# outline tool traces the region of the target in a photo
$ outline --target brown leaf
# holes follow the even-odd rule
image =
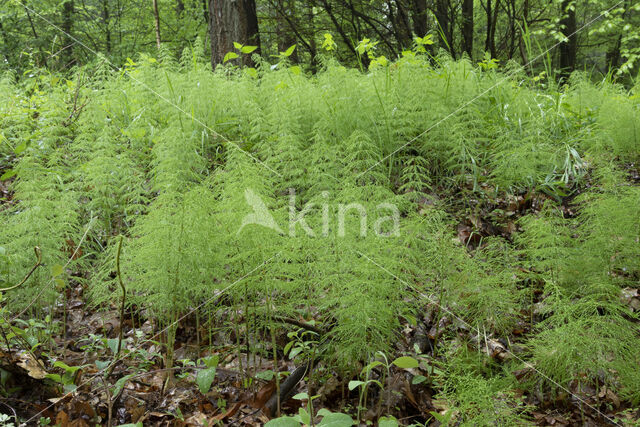
[[[263,408],[264,406],[276,390],[276,384],[275,379],[261,388],[258,392],[253,400],[249,402],[249,405],[254,408],[259,409]]]
[[[237,402],[233,407],[229,409],[226,413],[217,415],[212,419],[215,421],[221,421],[236,414],[242,406],[244,402]]]
[[[28,375],[33,378],[38,379],[43,379],[46,377],[47,373],[42,367],[41,363],[33,357],[30,353],[25,352],[19,355],[20,360],[16,364],[26,370]]]
[[[61,427],[68,427],[69,423],[68,415],[63,411],[60,411],[57,416],[56,419],[56,425],[60,426]]]

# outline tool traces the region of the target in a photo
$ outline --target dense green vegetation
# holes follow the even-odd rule
[[[640,3],[628,0],[61,0],[0,0],[0,289],[0,426],[33,425],[81,426],[206,425],[331,426],[640,425],[640,83]]]
[[[174,352],[190,340],[220,355],[231,342],[245,379],[260,374],[255,359],[292,358],[296,366],[312,363],[306,385],[313,394],[335,374],[344,381],[377,378],[385,389],[385,368],[367,363],[407,355],[421,364],[407,373],[415,393],[427,391],[439,400],[430,408],[408,411],[409,422],[426,422],[431,417],[467,425],[530,423],[537,408],[580,408],[580,414],[602,421],[640,404],[638,318],[626,295],[636,289],[640,275],[640,193],[636,165],[640,158],[640,99],[637,85],[629,90],[604,79],[596,84],[577,72],[565,86],[544,78],[532,79],[519,69],[506,72],[443,56],[410,55],[362,73],[324,57],[320,72],[309,77],[282,57],[277,68],[261,59],[255,69],[226,66],[212,71],[201,44],[174,60],[167,52],[160,61],[143,54],[123,72],[113,71],[100,58],[67,78],[34,69],[32,78],[18,80],[9,72],[2,79],[0,173],[8,191],[1,209],[0,287],[18,284],[33,265],[33,247],[40,247],[44,263],[23,285],[4,293],[3,327],[7,349],[24,344],[19,333],[8,328],[11,317],[22,312],[47,328],[23,327],[25,336],[38,335],[37,352],[52,362],[61,358],[52,339],[65,325],[59,314],[78,284],[95,310],[117,308],[122,297],[119,278],[127,288],[126,312],[133,330],[114,359],[131,359],[123,364],[146,370],[134,357],[143,345],[134,333],[148,319],[156,322],[161,356],[152,363],[169,369],[179,362]],[[371,382],[351,392],[365,408],[379,408],[369,416],[408,414]],[[280,230],[243,222],[258,198],[271,213]],[[112,376],[102,355],[84,361],[98,366],[91,377]],[[304,218],[314,237],[288,219],[311,204]],[[362,419],[365,411],[334,406],[333,397],[320,404]],[[359,210],[339,211],[352,202],[366,209],[365,227]],[[191,320],[197,324],[189,337],[183,328]],[[394,230],[390,204],[400,214]]]

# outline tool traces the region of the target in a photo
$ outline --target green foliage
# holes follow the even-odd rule
[[[199,41],[176,61],[164,50],[161,61],[146,55],[127,62],[127,74],[110,72],[95,64],[93,79],[67,81],[40,74],[21,87],[6,78],[0,86],[10,101],[0,107],[3,137],[2,168],[17,172],[11,181],[12,203],[1,208],[0,273],[4,284],[18,283],[33,264],[32,247],[41,247],[45,265],[23,286],[5,295],[13,310],[23,308],[44,291],[33,310],[56,300],[70,273],[81,267],[90,277],[73,279],[88,285],[87,294],[98,307],[120,296],[114,273],[118,234],[126,236],[121,262],[128,303],[169,327],[168,351],[180,317],[195,310],[212,321],[206,327],[234,329],[234,337],[258,353],[272,350],[258,337],[277,328],[273,318],[314,319],[325,334],[292,335],[289,356],[326,362],[330,369],[357,376],[360,362],[371,360],[380,352],[393,354],[403,318],[421,318],[441,305],[442,341],[458,341],[450,323],[484,337],[506,337],[527,316],[533,330],[526,337],[526,359],[553,381],[537,380],[552,388],[569,387],[576,381],[605,383],[633,402],[638,401],[636,316],[620,301],[621,289],[634,286],[640,273],[639,190],[627,180],[625,167],[636,159],[638,98],[611,84],[593,85],[576,75],[567,87],[544,89],[520,75],[506,77],[498,71],[483,72],[466,60],[454,61],[443,56],[412,55],[364,74],[328,60],[314,77],[260,60],[254,74],[228,65],[210,72]],[[480,341],[439,354],[447,374],[434,383],[450,407],[451,422],[521,424],[523,408],[513,394],[509,376],[480,355]],[[500,201],[517,192],[538,201],[544,193],[557,200],[578,189],[582,193],[570,203],[578,218],[564,218],[567,207],[547,200],[544,208],[521,219],[514,244],[500,237],[484,239],[478,249],[465,248],[453,232],[462,214],[457,206],[474,207],[479,199]],[[209,389],[216,367],[207,365],[197,380],[202,392]],[[71,255],[91,223],[81,257]],[[73,118],[76,95],[87,108]],[[415,367],[411,359],[393,361],[400,368]]]

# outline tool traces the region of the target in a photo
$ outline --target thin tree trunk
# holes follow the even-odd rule
[[[497,52],[495,44],[495,36],[497,25],[499,8],[500,6],[500,0],[496,0],[494,5],[492,22],[490,38],[490,50],[492,58],[497,58]]]
[[[160,49],[161,45],[160,23],[159,13],[158,8],[157,0],[152,0],[153,13],[154,17],[155,30],[156,42],[157,48]]]
[[[563,17],[560,22],[561,32],[566,39],[566,40],[559,45],[559,60],[560,76],[566,78],[575,70],[577,51],[576,22],[575,4],[573,0],[563,0],[562,5],[562,11]]]
[[[105,35],[106,51],[111,53],[111,43],[110,20],[110,16],[108,6],[108,0],[102,0],[103,11],[102,12],[103,23],[105,27]]]
[[[209,9],[210,5],[208,1],[209,0],[202,0],[202,6],[203,14],[205,21],[207,24],[208,26],[210,23],[210,16]]]
[[[277,7],[280,12],[276,11],[276,16],[277,28],[276,28],[278,48],[279,51],[284,51],[295,44],[295,34],[291,32],[286,17],[285,19],[286,14],[294,17],[296,16],[295,7],[295,2],[284,0],[277,0]],[[298,49],[296,48],[288,59],[294,63],[299,63]]]
[[[462,29],[463,45],[463,49],[468,55],[471,60],[473,59],[473,47],[474,25],[474,0],[464,0],[462,6]]]
[[[73,48],[74,42],[72,38],[73,26],[74,0],[67,0],[63,3],[63,7],[62,14],[63,14],[62,29],[65,33],[64,40],[63,53],[61,56],[66,63],[63,65],[67,66],[71,65],[73,61]]]
[[[411,6],[411,16],[413,24],[413,31],[417,37],[424,37],[428,31],[427,12],[427,5],[426,0],[412,0],[410,4]]]
[[[452,24],[450,19],[449,12],[449,0],[437,0],[436,3],[434,13],[438,22],[439,28],[440,26],[441,39],[446,48],[447,48],[455,60],[455,54],[451,29]]]

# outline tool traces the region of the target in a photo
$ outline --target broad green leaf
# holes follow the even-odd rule
[[[233,42],[234,47],[239,50],[241,50],[243,47],[243,45],[237,42]]]
[[[303,349],[302,347],[296,347],[292,349],[289,354],[290,359],[294,359]]]
[[[68,373],[73,373],[82,368],[82,366],[69,366],[63,362],[61,361],[56,361],[53,366],[55,367],[59,367],[63,369]]]
[[[266,381],[271,381],[275,376],[275,372],[271,370],[267,370],[267,371],[260,372],[255,375],[256,377],[257,378]]]
[[[288,57],[291,56],[294,51],[296,47],[296,44],[295,44],[290,47],[284,52],[283,52],[280,54],[284,57]]]
[[[286,416],[284,417],[276,418],[266,423],[264,427],[300,427],[301,423],[292,417]]]
[[[200,392],[204,394],[209,391],[215,377],[216,371],[216,367],[209,367],[211,368],[204,369],[199,371],[196,378],[196,382],[199,388]]]
[[[256,50],[257,48],[257,46],[244,46],[239,50],[244,54],[249,54]]]
[[[225,63],[228,61],[239,57],[239,55],[237,53],[233,52],[228,52],[225,56],[223,60],[223,63]]]
[[[8,169],[1,177],[0,175],[0,181],[4,181],[9,179],[17,175],[17,171],[16,171],[12,169]]]
[[[325,408],[321,408],[323,409],[318,410],[316,414],[318,416],[319,416],[323,417],[331,414],[333,413],[329,410]]]
[[[113,354],[116,354],[119,340],[118,338],[112,338],[114,339],[109,339],[107,340],[107,344],[109,348]]]
[[[426,377],[422,375],[416,375],[418,376],[414,376],[412,380],[412,384],[416,385],[422,383],[427,380],[427,377]]]
[[[332,413],[323,417],[323,419],[316,425],[324,427],[348,427],[354,425],[354,420],[349,415],[342,413]]]
[[[49,379],[57,383],[62,383],[62,379],[61,375],[57,374],[46,374],[45,378]]]
[[[134,376],[132,373],[121,378],[117,381],[112,389],[112,395],[117,396],[121,392],[125,385],[128,380]]]
[[[102,361],[96,360],[95,362],[96,366],[100,371],[104,370],[109,366],[111,362],[109,361]]]
[[[396,427],[400,426],[396,418],[391,416],[387,416],[385,417],[381,417],[378,421],[378,426],[381,427]]]
[[[77,385],[73,384],[66,384],[64,385],[63,386],[63,391],[66,393],[71,393],[75,391],[78,387]]]
[[[300,393],[299,393],[293,396],[292,398],[296,400],[308,400],[309,398],[309,397],[308,393],[304,392]]]
[[[348,385],[349,390],[353,390],[358,387],[365,384],[365,382],[363,381],[357,381],[353,380],[355,381],[350,381]]]
[[[303,408],[299,408],[299,416],[303,424],[307,425],[311,424],[311,417],[309,413]]]
[[[363,373],[369,371],[378,366],[383,365],[383,363],[379,361],[373,361],[363,368],[361,372]]]
[[[209,368],[214,368],[218,366],[219,362],[219,355],[216,354],[202,359],[202,362]]]
[[[398,358],[392,362],[395,365],[400,368],[404,369],[415,368],[419,366],[419,362],[415,358],[407,356],[403,356]]]

